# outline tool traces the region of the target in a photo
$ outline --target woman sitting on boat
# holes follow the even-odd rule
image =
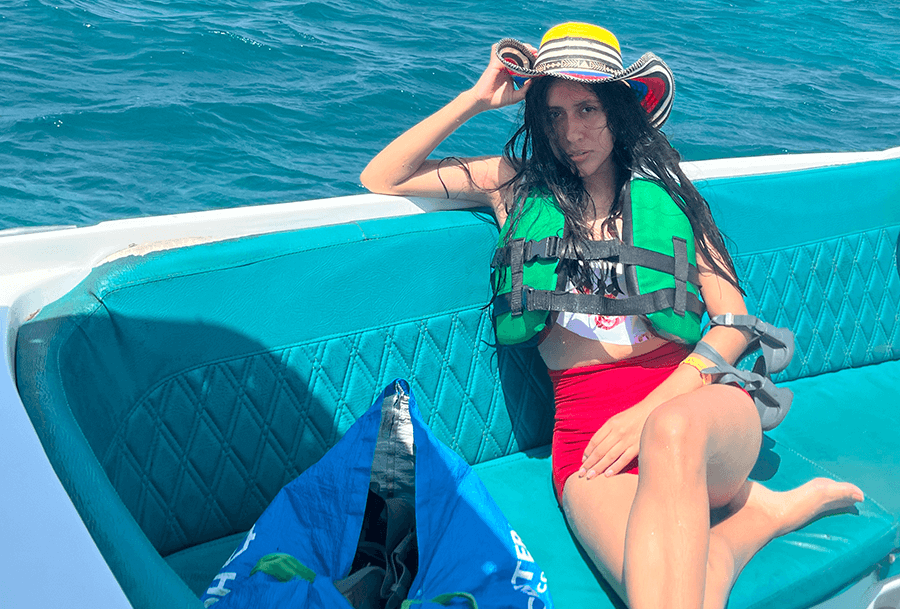
[[[536,277],[533,252],[514,252],[514,242],[534,241],[561,253],[549,268],[547,311],[534,311],[512,289],[494,304],[507,307],[496,325],[500,342],[536,341],[553,383],[556,411],[552,453],[554,485],[570,525],[600,571],[632,609],[724,607],[735,578],[751,556],[772,539],[797,528],[827,510],[848,506],[864,498],[855,485],[819,478],[788,492],[773,492],[748,479],[761,448],[761,416],[749,394],[736,384],[722,384],[704,373],[714,362],[693,351],[700,338],[699,312],[691,303],[701,299],[710,317],[747,314],[732,261],[705,201],[679,167],[679,157],[659,129],[671,110],[674,82],[669,68],[651,53],[624,70],[618,40],[609,32],[594,25],[569,23],[551,28],[538,50],[508,38],[493,47],[490,62],[475,86],[396,139],[370,162],[360,179],[374,193],[459,198],[489,204],[503,230],[494,292],[502,292],[503,274],[518,287]],[[694,299],[686,292],[653,314],[599,314],[552,303],[560,295],[592,296],[624,302],[640,291],[627,266],[592,258],[590,242],[654,241],[684,241],[683,255],[696,262]],[[463,122],[484,111],[524,101],[524,121],[500,156],[427,160],[432,151]],[[715,324],[701,339],[732,364],[747,346],[751,335],[736,327]]]

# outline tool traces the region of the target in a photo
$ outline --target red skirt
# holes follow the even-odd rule
[[[553,481],[560,503],[566,479],[580,469],[584,452],[591,438],[609,418],[637,404],[668,377],[691,351],[691,346],[674,343],[668,343],[649,353],[615,362],[564,370],[549,370],[553,386],[556,408],[552,447]],[[636,458],[623,469],[622,473],[638,473],[638,463]]]

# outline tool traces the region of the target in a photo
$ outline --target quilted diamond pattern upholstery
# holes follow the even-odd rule
[[[508,407],[509,403],[551,403],[533,350],[503,350],[499,353],[489,346],[493,333],[487,311],[479,307],[466,311],[355,333],[215,362],[185,371],[159,382],[124,416],[100,461],[124,501],[160,552],[166,554],[197,543],[248,529],[282,486],[320,458],[367,407],[363,397],[377,394],[391,378],[408,378],[432,430],[470,463],[478,463],[549,442],[553,416],[529,417]],[[507,382],[515,388],[515,396],[505,397],[501,373],[515,378]]]
[[[894,226],[804,244],[794,247],[735,257],[735,264],[746,289],[748,309],[773,324],[790,328],[795,333],[796,349],[792,363],[776,379],[789,380],[900,358],[900,275],[897,271],[897,247],[900,227]]]
[[[549,443],[553,421],[549,381],[535,349],[496,349],[489,313],[488,261],[498,232],[494,223],[478,212],[451,212],[264,236],[158,253],[142,259],[125,258],[98,269],[67,297],[47,308],[19,333],[24,345],[50,344],[50,356],[26,349],[19,352],[25,383],[55,380],[65,400],[55,403],[78,427],[118,496],[156,551],[164,555],[248,529],[282,486],[322,456],[394,377],[410,380],[424,415],[437,436],[472,464]],[[22,388],[34,413],[45,412],[44,392]],[[338,282],[325,270],[338,258],[351,282]],[[451,251],[460,264],[445,268]]]

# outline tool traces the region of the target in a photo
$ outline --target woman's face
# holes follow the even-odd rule
[[[595,93],[580,83],[561,79],[556,79],[547,92],[550,131],[549,136],[557,155],[563,160],[567,159],[576,169],[583,180],[596,175],[601,176],[612,170],[612,154],[614,143],[614,139],[607,124],[607,117]]]

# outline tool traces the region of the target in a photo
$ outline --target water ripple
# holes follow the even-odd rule
[[[0,161],[6,169],[0,180],[0,227],[62,223],[89,223],[115,218],[359,193],[358,172],[383,145],[474,82],[487,59],[490,44],[505,35],[536,43],[548,25],[573,18],[606,24],[620,37],[627,63],[649,50],[663,57],[677,74],[676,106],[665,132],[687,159],[789,152],[880,149],[900,145],[900,7],[892,0],[853,1],[841,0],[639,0],[601,5],[583,0],[534,0],[526,11],[510,0],[422,2],[375,0],[362,4],[345,0],[294,1],[182,0],[26,0],[0,10]],[[437,155],[498,152],[514,125],[516,108],[474,118],[438,148]]]

